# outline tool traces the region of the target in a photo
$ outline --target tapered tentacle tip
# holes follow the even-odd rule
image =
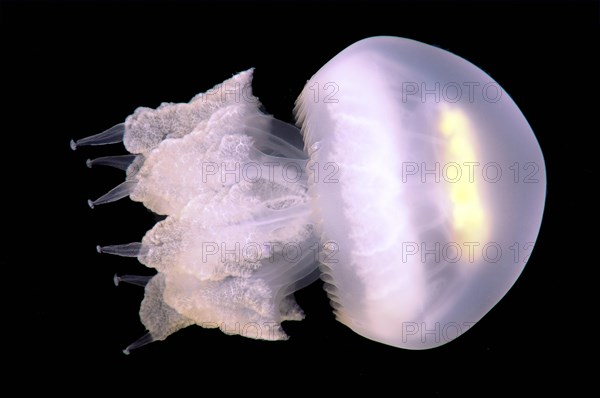
[[[120,123],[105,131],[101,133],[91,136],[79,139],[78,141],[71,140],[70,144],[72,149],[75,150],[78,146],[97,145],[101,145],[117,143],[123,141],[125,130],[125,123]]]
[[[107,193],[95,200],[88,200],[88,205],[93,209],[97,205],[113,202],[123,198],[131,194],[135,188],[137,184],[137,180],[126,180],[111,190]]]
[[[118,275],[116,273],[113,278],[113,283],[114,281],[115,286],[119,286],[120,279]]]
[[[137,155],[128,155],[106,156],[93,159],[87,159],[86,162],[87,167],[90,168],[97,166],[97,165],[114,167],[126,171],[135,159]]]
[[[125,355],[129,355],[130,351],[134,349],[138,348],[154,341],[154,339],[150,333],[149,332],[128,346],[124,349],[122,351]]]
[[[143,252],[141,242],[132,242],[132,243],[117,245],[97,246],[97,250],[99,253],[103,253],[121,256],[126,257],[136,257],[141,254],[145,253],[145,249]]]

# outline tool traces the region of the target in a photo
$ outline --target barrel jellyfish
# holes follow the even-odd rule
[[[296,127],[266,114],[252,91],[252,69],[240,73],[184,104],[163,103],[157,109],[139,108],[122,123],[100,134],[71,142],[72,148],[122,142],[130,155],[88,159],[88,166],[107,165],[124,169],[126,181],[95,201],[88,201],[91,207],[128,196],[164,218],[137,243],[98,247],[99,252],[135,257],[143,264],[157,270],[155,277],[115,276],[115,283],[130,282],[146,288],[139,315],[148,332],[123,352],[165,337],[191,324],[220,329],[225,333],[266,340],[288,339],[280,323],[305,317],[294,298],[294,292],[321,277],[337,320],[364,337],[396,347],[422,350],[446,344],[468,330],[504,296],[519,276],[531,254],[540,227],[545,200],[546,178],[543,156],[532,129],[512,99],[491,77],[469,62],[445,50],[408,39],[393,37],[375,37],[362,40],[343,50],[309,79],[295,103]],[[302,134],[304,149],[297,148],[281,137]]]

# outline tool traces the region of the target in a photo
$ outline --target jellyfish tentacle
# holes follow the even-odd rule
[[[113,278],[113,283],[114,281],[115,286],[119,286],[120,282],[123,282],[143,287],[145,287],[148,283],[154,276],[131,275],[120,275],[115,274]]]
[[[295,137],[301,138],[300,130],[295,126],[284,122],[271,116],[260,114],[249,118],[244,123],[242,131],[251,136],[254,140],[255,148],[266,154],[276,156],[293,159],[306,159],[307,157],[304,151],[291,144],[288,140]]]
[[[156,341],[155,340],[150,332],[148,332],[132,343],[130,344],[124,349],[122,351],[125,355],[129,355],[131,351],[138,348],[148,344],[154,341]]]
[[[143,247],[141,242],[132,242],[132,243],[116,245],[102,246],[97,246],[98,253],[102,253],[115,255],[125,257],[136,257],[143,254]]]
[[[126,171],[135,159],[137,155],[120,155],[118,156],[109,156],[101,157],[93,159],[87,159],[86,164],[88,168],[92,168],[94,166],[107,166],[115,168]]]
[[[102,196],[95,200],[88,200],[88,205],[93,209],[96,205],[108,203],[116,201],[130,195],[134,189],[137,184],[137,180],[126,180]]]
[[[76,150],[78,147],[82,146],[93,145],[91,146],[100,145],[112,144],[122,142],[125,132],[125,123],[120,123],[101,133],[80,139],[76,141],[71,139],[70,145],[72,150]]]
[[[166,304],[163,298],[165,287],[165,276],[161,274],[157,274],[149,279],[145,285],[145,295],[140,308],[140,317],[148,332],[140,338],[125,348],[123,351],[127,356],[130,351],[150,343],[154,341],[163,340],[173,333],[194,323],[183,316]]]

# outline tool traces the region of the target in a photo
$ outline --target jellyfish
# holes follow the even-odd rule
[[[287,340],[282,321],[303,319],[304,313],[293,298],[296,291],[321,277],[337,320],[366,338],[401,349],[429,349],[452,341],[476,324],[512,287],[530,258],[541,223],[545,198],[546,177],[543,156],[535,135],[518,107],[498,83],[475,65],[445,50],[409,39],[382,36],[363,39],[340,52],[307,81],[295,104],[296,126],[267,115],[252,91],[252,69],[240,73],[184,104],[164,103],[156,109],[139,108],[123,122],[100,134],[71,142],[72,148],[122,142],[130,155],[90,159],[87,166],[106,165],[126,170],[125,182],[88,204],[92,207],[128,196],[163,217],[139,242],[99,247],[98,252],[135,257],[143,264],[158,271],[154,277],[115,276],[115,283],[129,282],[146,288],[139,315],[148,333],[125,349],[125,353],[193,324],[255,339]],[[281,137],[302,134],[304,149],[297,148]]]

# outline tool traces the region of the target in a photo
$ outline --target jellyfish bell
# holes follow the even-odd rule
[[[447,51],[415,41],[394,37],[373,37],[353,44],[328,62],[308,81],[297,102],[296,113],[310,158],[307,166],[309,193],[311,197],[317,232],[323,242],[337,242],[337,256],[321,264],[323,277],[338,320],[365,337],[393,346],[412,349],[427,349],[447,343],[466,331],[491,309],[514,284],[530,255],[539,230],[544,206],[546,179],[542,153],[531,128],[517,106],[493,79],[471,63]],[[335,86],[335,96],[328,101],[315,101],[314,87]],[[335,166],[336,182],[332,183],[316,173],[327,163]]]
[[[184,104],[163,104],[156,109],[138,108],[126,121],[100,134],[71,142],[71,148],[123,142],[130,155],[90,159],[87,166],[110,165],[126,171],[126,181],[90,204],[92,208],[127,196],[166,218],[155,225],[138,243],[97,247],[99,252],[134,257],[159,273],[153,277],[115,276],[114,283],[127,282],[146,287],[140,316],[149,333],[126,348],[126,352],[194,324],[256,339],[285,340],[282,321],[303,319],[303,314],[292,294],[321,276],[338,320],[367,338],[401,348],[422,349],[441,345],[464,333],[500,300],[519,276],[533,247],[540,226],[545,194],[545,172],[542,154],[531,129],[515,104],[494,80],[472,64],[444,50],[411,40],[392,37],[373,37],[353,44],[321,68],[307,83],[299,97],[295,111],[305,145],[304,152],[279,137],[300,134],[299,129],[261,112],[259,100],[251,94],[252,70],[240,73]]]

